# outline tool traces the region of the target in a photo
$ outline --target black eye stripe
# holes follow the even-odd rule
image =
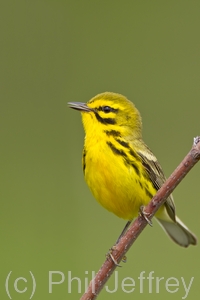
[[[99,111],[103,111],[105,113],[116,112],[114,113],[118,112],[118,109],[113,108],[109,106],[101,106],[96,109]]]

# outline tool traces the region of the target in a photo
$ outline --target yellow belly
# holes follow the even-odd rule
[[[156,192],[152,185],[142,174],[143,170],[143,166],[139,164],[138,167],[140,170],[140,176],[137,175],[133,167],[126,165],[123,160],[124,157],[116,156],[108,149],[106,149],[104,144],[97,143],[96,146],[90,147],[88,151],[86,150],[85,165],[86,163],[85,174],[85,179],[91,191],[96,199],[103,207],[112,212],[119,217],[124,219],[131,220],[138,215],[139,209],[141,205],[145,205],[151,200],[150,192],[153,196]]]

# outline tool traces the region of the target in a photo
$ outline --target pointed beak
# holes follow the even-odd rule
[[[85,112],[90,112],[94,110],[90,108],[89,108],[86,103],[78,102],[68,102],[69,107],[74,109],[77,110]]]

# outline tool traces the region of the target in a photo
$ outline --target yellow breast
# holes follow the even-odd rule
[[[137,161],[134,162],[139,170],[140,176],[135,172],[135,168],[124,161],[123,155],[114,154],[110,146],[105,142],[105,138],[95,142],[93,139],[92,143],[86,139],[85,144],[85,148],[83,162],[85,168],[84,172],[86,181],[95,198],[103,207],[124,219],[130,220],[137,216],[141,205],[146,205],[152,197],[147,192],[149,189],[148,182],[146,183],[147,187],[145,188],[144,183],[146,181],[142,174],[142,170],[140,170],[141,164],[138,164]],[[150,187],[153,194],[155,193],[152,187]]]

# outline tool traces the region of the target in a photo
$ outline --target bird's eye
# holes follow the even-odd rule
[[[112,108],[108,106],[102,106],[102,110],[104,113],[108,113],[112,111]]]

